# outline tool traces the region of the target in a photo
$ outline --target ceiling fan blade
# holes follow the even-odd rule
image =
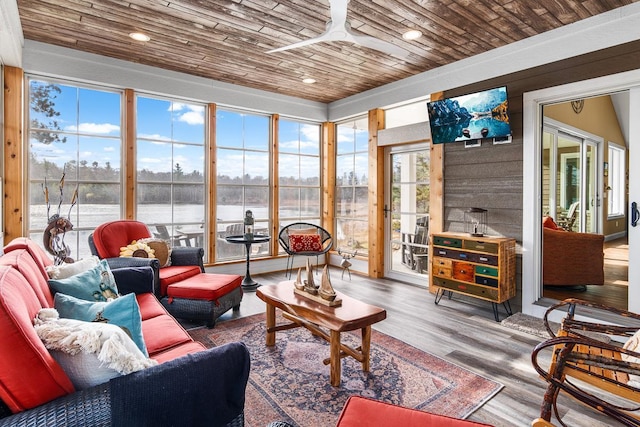
[[[301,47],[313,44],[327,40],[324,36],[327,34],[324,34],[319,37],[305,40],[286,46],[285,46],[268,51],[265,53],[272,53],[284,51]]]
[[[347,10],[348,4],[350,0],[329,0],[330,5],[330,9],[331,19],[333,26],[342,27],[347,20]]]
[[[362,46],[383,52],[397,57],[402,59],[406,59],[409,56],[410,52],[401,47],[374,37],[356,34],[350,31],[347,41],[351,41]]]

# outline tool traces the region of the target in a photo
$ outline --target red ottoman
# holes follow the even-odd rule
[[[486,427],[491,425],[452,418],[444,416],[407,408],[359,396],[351,396],[348,400],[343,409],[336,427],[394,427],[398,426],[407,427],[421,427],[436,426],[440,427],[467,426],[482,426]]]
[[[242,298],[242,276],[237,275],[210,273],[201,273],[167,286],[166,295],[161,299],[162,303],[174,317],[205,321],[208,327],[213,327],[217,318],[231,308],[238,309]]]

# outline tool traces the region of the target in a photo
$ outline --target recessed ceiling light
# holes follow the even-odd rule
[[[404,33],[403,33],[402,37],[407,40],[413,40],[418,38],[422,36],[422,32],[418,30],[409,30]]]
[[[146,42],[150,40],[150,37],[145,34],[137,32],[134,32],[129,34],[129,37],[135,40],[139,41]]]
[[[316,82],[316,80],[312,78],[304,78],[302,81],[303,83],[308,84],[312,84]]]

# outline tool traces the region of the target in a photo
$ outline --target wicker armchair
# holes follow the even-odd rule
[[[561,425],[563,425],[557,406],[557,398],[560,392],[564,392],[586,405],[611,417],[626,426],[640,426],[640,353],[632,350],[633,346],[622,346],[614,340],[616,336],[623,339],[627,339],[635,334],[640,326],[640,315],[634,313],[576,299],[567,299],[549,308],[544,317],[545,325],[552,338],[537,345],[532,352],[532,362],[535,369],[549,385],[543,399],[540,418],[533,421],[532,427],[550,426],[552,412]],[[598,310],[616,318],[614,323],[602,324],[581,320],[578,311],[590,311]],[[549,313],[559,309],[566,309],[567,313],[561,323],[560,329],[557,333],[552,330],[548,321]],[[552,350],[552,361],[548,368],[542,367],[539,362],[540,352]],[[611,342],[599,339],[611,337]],[[637,334],[630,343],[636,341]]]
[[[293,266],[295,256],[316,256],[316,267],[318,266],[320,255],[324,255],[332,248],[333,242],[331,234],[323,228],[315,224],[300,222],[295,222],[284,227],[279,231],[278,239],[281,246],[288,255],[285,275],[291,275],[291,270]],[[315,250],[296,250],[291,244],[290,236],[298,234],[319,235],[319,247]]]

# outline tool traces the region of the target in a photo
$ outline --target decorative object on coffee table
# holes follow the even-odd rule
[[[315,284],[313,276],[313,269],[309,259],[307,259],[306,270],[306,275],[307,279],[304,280],[304,284],[303,291],[311,295],[317,295],[318,291],[318,286]]]
[[[300,268],[299,267],[296,280],[294,282],[294,287],[299,290],[304,290],[304,283],[301,278],[301,273],[302,269]]]
[[[333,288],[331,283],[329,274],[328,265],[325,265],[321,278],[321,284],[318,290],[319,295],[324,299],[328,301],[334,301],[336,298],[336,293]]]
[[[336,307],[340,306],[342,302],[341,298],[336,298],[336,292],[334,291],[330,281],[328,270],[328,266],[324,267],[321,279],[321,285],[319,286],[315,284],[313,277],[313,268],[309,258],[307,261],[306,271],[307,279],[300,282],[301,273],[299,268],[297,280],[293,282],[294,292],[296,294],[327,306]]]

